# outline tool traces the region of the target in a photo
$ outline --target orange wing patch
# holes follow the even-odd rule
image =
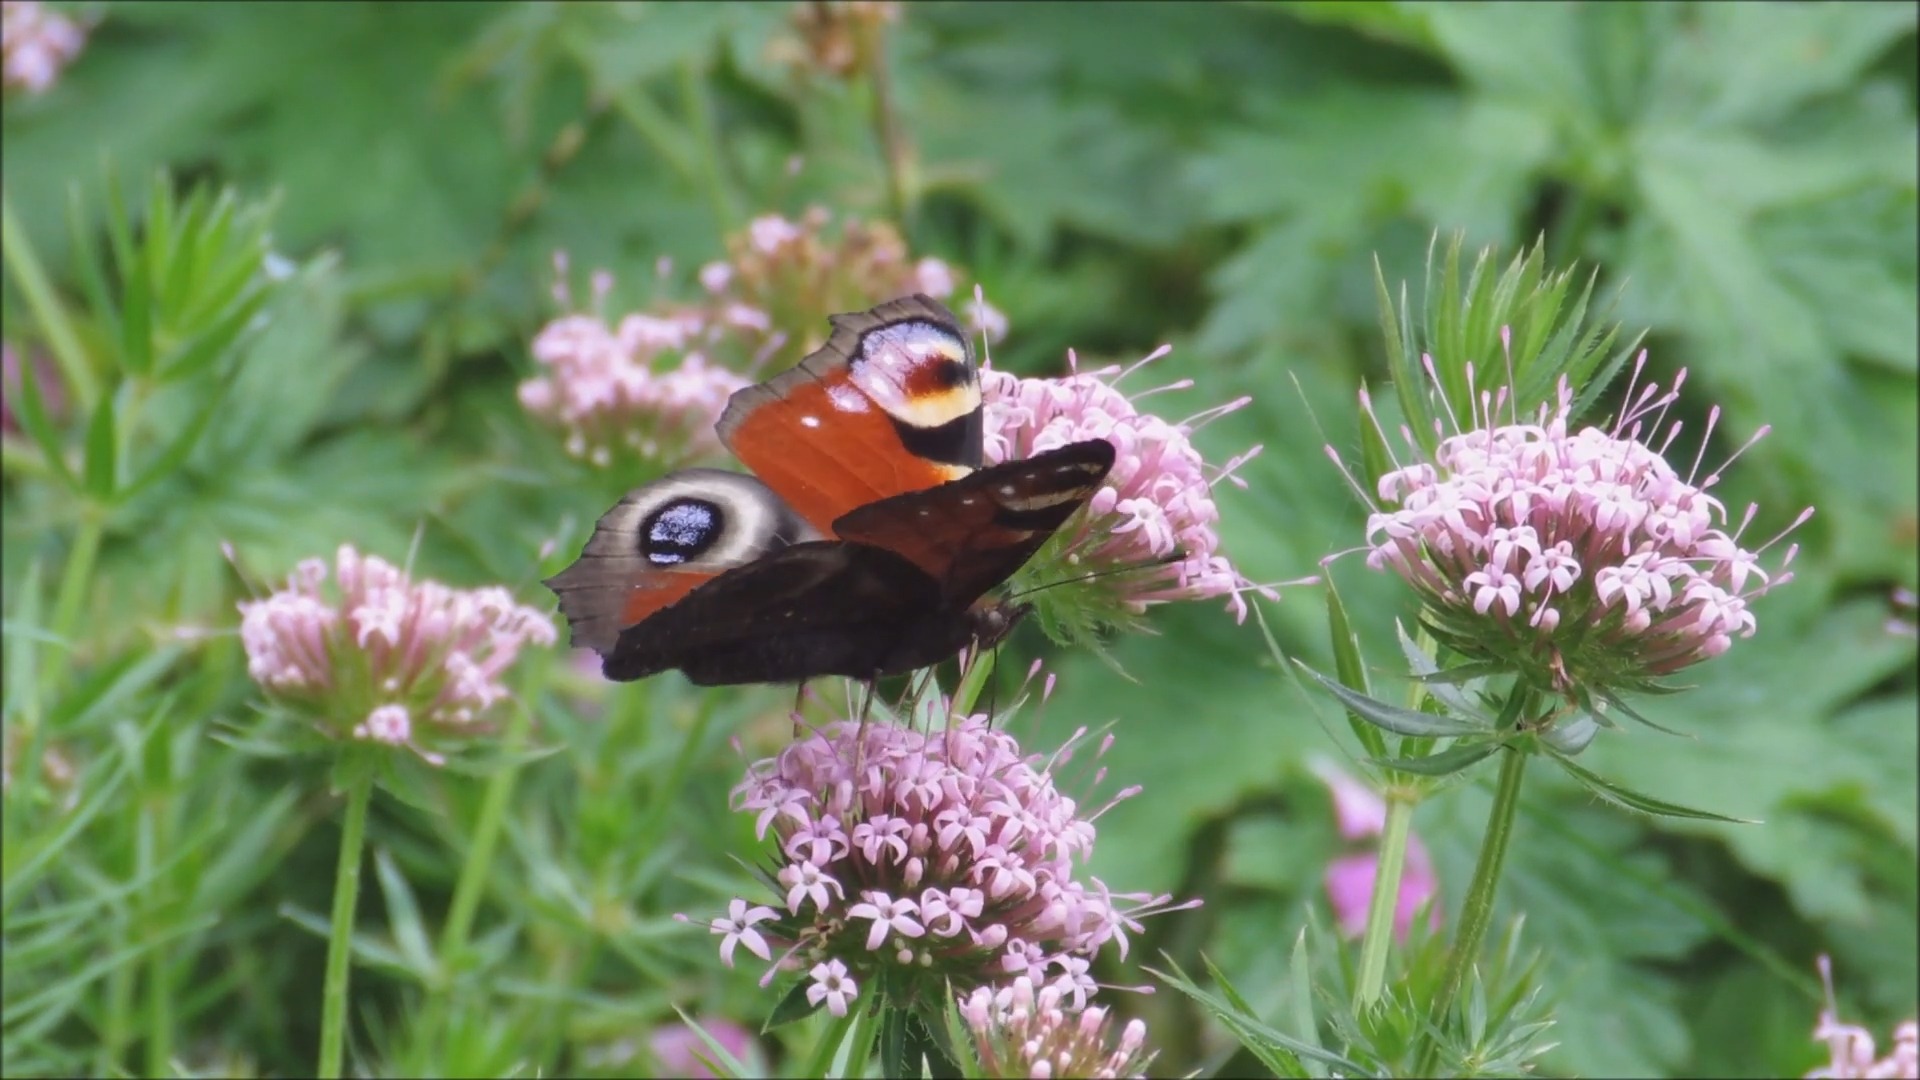
[[[952,314],[935,300],[918,295],[884,303],[869,311],[831,317],[835,329],[828,342],[793,369],[734,394],[716,429],[730,450],[813,526],[825,533],[838,517],[860,506],[909,491],[923,490],[968,474],[980,465],[979,388],[970,350]]]

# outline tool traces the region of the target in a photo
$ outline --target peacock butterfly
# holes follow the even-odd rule
[[[1028,612],[1025,604],[987,598],[1099,489],[1116,458],[1112,444],[1096,438],[983,469],[982,401],[970,344],[951,313],[934,299],[916,294],[858,313],[831,316],[832,335],[794,368],[734,394],[717,425],[719,438],[754,475],[704,468],[683,469],[630,492],[599,520],[579,559],[547,582],[569,624],[573,645],[598,651],[607,678],[626,682],[676,668],[697,685],[800,681],[828,674],[870,679],[936,664],[970,644],[993,645]]]

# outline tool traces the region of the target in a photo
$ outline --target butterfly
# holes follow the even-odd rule
[[[949,310],[920,293],[857,313],[830,316],[830,338],[792,369],[734,393],[717,425],[718,436],[752,474],[705,468],[685,468],[633,490],[600,518],[579,559],[545,583],[558,597],[575,646],[597,650],[607,678],[626,682],[677,668],[695,685],[796,682],[828,674],[871,680],[931,666],[971,645],[992,646],[1030,610],[1024,603],[988,598],[1099,490],[1115,460],[1113,444],[1097,438],[983,468],[983,416],[978,374],[967,338]]]

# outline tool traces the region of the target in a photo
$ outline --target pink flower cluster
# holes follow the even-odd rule
[[[1388,471],[1378,482],[1379,509],[1368,519],[1369,567],[1393,569],[1417,590],[1444,625],[1490,654],[1527,666],[1542,665],[1556,689],[1665,675],[1725,651],[1734,636],[1751,636],[1756,626],[1748,601],[1788,580],[1793,547],[1770,573],[1760,559],[1774,540],[1748,551],[1740,541],[1758,508],[1750,505],[1739,527],[1727,533],[1724,506],[1707,492],[1720,478],[1718,469],[1701,477],[1698,460],[1684,477],[1662,457],[1681,429],[1676,420],[1656,448],[1640,438],[1654,439],[1686,375],[1683,370],[1670,391],[1648,383],[1609,429],[1568,430],[1572,393],[1563,379],[1555,408],[1542,407],[1535,423],[1494,423],[1506,394],[1483,394],[1474,407],[1476,426],[1441,439],[1432,462],[1418,462]],[[1720,415],[1715,408],[1708,423],[1707,437]],[[1811,516],[1809,508],[1787,531]]]
[[[718,450],[713,428],[732,393],[748,385],[750,380],[713,362],[708,356],[720,335],[729,331],[765,332],[764,314],[744,308],[723,310],[716,319],[688,309],[660,315],[630,313],[611,326],[597,314],[574,313],[546,325],[532,343],[532,355],[547,371],[521,384],[518,398],[532,415],[565,432],[567,453],[604,467],[612,462],[616,448],[626,448],[644,457],[672,461]],[[611,279],[597,274],[595,306],[600,307]],[[564,258],[557,260],[564,274]]]
[[[273,697],[310,706],[330,735],[415,747],[419,723],[445,731],[468,728],[509,693],[499,679],[526,644],[550,645],[557,637],[548,615],[515,603],[505,588],[456,589],[431,581],[415,582],[392,564],[343,544],[336,555],[337,599],[323,591],[329,567],[319,558],[300,562],[285,588],[259,600],[240,602],[242,640],[251,677]]]
[[[986,461],[991,464],[1023,458],[1080,440],[1103,437],[1117,448],[1116,462],[1103,487],[1089,503],[1088,512],[1063,531],[1058,558],[1035,561],[1056,568],[1062,563],[1093,572],[1135,567],[1130,573],[1100,577],[1100,587],[1114,591],[1124,610],[1137,614],[1156,602],[1225,596],[1237,619],[1245,619],[1247,590],[1277,600],[1275,590],[1250,584],[1220,552],[1213,485],[1223,479],[1245,486],[1233,473],[1261,450],[1257,445],[1215,470],[1207,465],[1189,439],[1201,423],[1244,407],[1252,399],[1244,397],[1175,423],[1138,410],[1135,401],[1152,393],[1192,386],[1190,379],[1128,397],[1116,384],[1131,370],[1115,367],[1083,372],[1070,352],[1074,370],[1062,379],[1022,378],[990,368],[982,372]],[[1164,346],[1136,364],[1136,368],[1169,352]]]
[[[959,1001],[959,1013],[973,1037],[983,1076],[1008,1080],[1056,1077],[1082,1077],[1109,1080],[1125,1077],[1143,1077],[1155,1055],[1145,1048],[1145,1024],[1136,1018],[1125,1023],[1116,1041],[1112,1036],[1113,1019],[1105,1007],[1068,1005],[1059,986],[1038,986],[1024,974],[1005,987],[978,987]]]
[[[1338,856],[1329,863],[1323,879],[1338,924],[1343,933],[1356,937],[1364,933],[1381,862],[1378,851],[1362,851]],[[1387,805],[1378,792],[1330,764],[1316,761],[1309,767],[1327,787],[1333,800],[1337,831],[1348,842],[1363,842],[1378,838],[1386,827]],[[1430,855],[1417,835],[1409,835],[1394,917],[1394,934],[1397,941],[1404,942],[1421,907],[1426,907],[1428,927],[1436,930],[1440,924],[1437,874]]]
[[[64,67],[77,57],[85,44],[86,33],[79,25],[35,0],[0,0],[0,82],[9,88],[20,88],[32,94],[43,93],[54,85]]]
[[[733,899],[726,917],[712,921],[723,961],[730,965],[737,947],[773,963],[766,980],[782,969],[809,972],[808,999],[839,1016],[889,969],[937,1001],[949,983],[962,990],[1026,975],[1082,1008],[1095,985],[1087,969],[1098,948],[1115,941],[1123,956],[1138,919],[1164,906],[1169,898],[1114,894],[1096,878],[1086,885],[1074,880],[1074,859],[1087,856],[1095,839],[1094,820],[1055,787],[1053,771],[1068,761],[1080,736],[1050,760],[1023,756],[1011,735],[990,729],[984,716],[970,716],[928,734],[885,723],[838,722],[751,767],[733,798],[738,809],[756,813],[757,831],[778,840],[779,868],[771,874],[779,908]]]
[[[1823,980],[1827,985],[1828,1007],[1821,1012],[1813,1037],[1828,1044],[1830,1063],[1805,1075],[1810,1080],[1920,1080],[1920,1025],[1911,1019],[1900,1024],[1895,1029],[1892,1051],[1884,1058],[1878,1057],[1874,1038],[1864,1027],[1839,1022],[1831,981],[1831,961],[1822,955],[1818,961]]]
[[[892,224],[847,217],[836,225],[829,211],[816,205],[795,220],[776,213],[753,218],[744,231],[727,238],[729,259],[706,264],[698,275],[713,307],[742,307],[764,313],[776,341],[770,348],[781,350],[775,361],[784,368],[824,343],[829,328],[820,313],[864,309],[881,298],[919,292],[945,301],[957,288],[956,270],[938,257],[911,258],[905,240]],[[979,300],[963,314],[973,329],[997,341],[1007,330],[1003,314]]]

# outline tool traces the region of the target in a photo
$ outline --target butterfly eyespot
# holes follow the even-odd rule
[[[646,518],[641,529],[641,553],[652,564],[662,566],[683,564],[698,557],[714,544],[724,529],[725,518],[718,504],[701,499],[681,498],[666,503]]]

